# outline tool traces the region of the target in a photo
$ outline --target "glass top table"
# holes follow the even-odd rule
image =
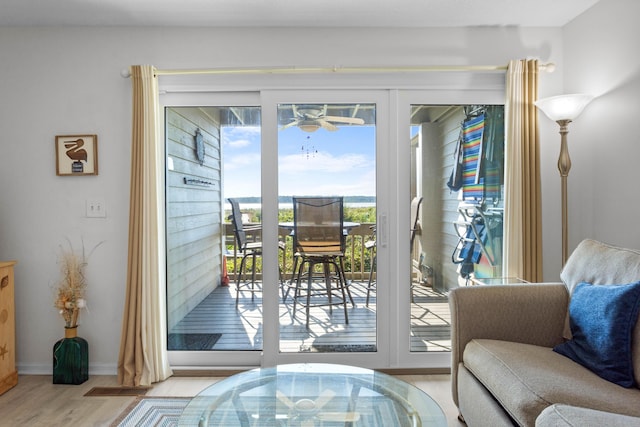
[[[497,285],[520,284],[526,284],[530,282],[528,282],[522,279],[515,277],[496,277],[480,278],[472,277],[471,280],[472,284],[477,285]]]
[[[231,376],[208,387],[190,401],[179,419],[178,426],[240,426],[244,427],[267,426],[331,427],[336,426],[401,426],[447,426],[446,418],[442,410],[430,396],[414,386],[392,376],[364,368],[335,364],[310,363],[280,365],[275,367],[254,369]]]

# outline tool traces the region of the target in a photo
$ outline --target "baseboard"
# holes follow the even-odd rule
[[[451,369],[447,367],[441,368],[390,368],[374,369],[377,371],[385,373],[391,375],[442,375],[451,373]]]
[[[20,364],[18,367],[18,375],[53,375],[53,368],[51,364]],[[105,364],[99,365],[89,363],[89,375],[117,375],[117,366],[113,364]]]
[[[253,369],[253,367],[245,368],[198,368],[194,369],[180,368],[173,368],[173,376],[178,377],[224,377],[233,375],[248,370]],[[433,375],[450,374],[450,368],[383,368],[374,370],[391,375]],[[28,364],[21,364],[18,367],[18,375],[52,375],[52,365]],[[89,369],[89,375],[117,375],[117,367],[111,364],[97,365],[90,364]]]
[[[174,368],[172,369],[174,377],[225,377],[233,375],[248,370],[255,368],[249,367],[245,368],[247,369],[228,369],[222,368],[218,369],[214,368],[201,369],[203,368],[193,369],[178,369]]]

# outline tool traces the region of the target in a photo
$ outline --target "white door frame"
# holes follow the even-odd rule
[[[410,234],[407,226],[410,222],[410,157],[410,129],[409,129],[411,105],[439,105],[504,104],[505,99],[504,86],[497,86],[492,88],[473,90],[410,90],[393,91],[397,113],[393,116],[398,121],[390,125],[397,133],[395,138],[398,142],[395,170],[397,171],[395,187],[398,220],[394,222],[396,229],[392,231],[398,238],[398,248],[410,248]],[[411,298],[409,286],[403,286],[398,289],[396,305],[394,311],[397,315],[393,322],[398,326],[398,340],[395,347],[397,351],[391,358],[391,367],[414,368],[431,368],[435,369],[450,368],[451,352],[410,352],[410,329]],[[396,266],[395,270],[397,283],[410,283],[410,250],[395,250],[396,256],[392,264]]]
[[[168,351],[169,362],[173,369],[192,369],[197,367],[237,369],[246,369],[260,366],[261,360],[261,351]],[[232,106],[260,106],[260,97],[258,92],[178,92],[174,93],[160,93],[160,105],[162,112],[167,107]],[[165,141],[164,130],[162,142]],[[165,149],[164,143],[162,149]]]
[[[374,89],[350,90],[346,89],[326,90],[268,90],[248,92],[197,92],[161,93],[161,107],[170,106],[260,106],[262,110],[262,152],[263,241],[266,246],[277,247],[277,227],[278,195],[277,104],[282,103],[376,103],[376,192],[378,223],[378,268],[377,309],[378,352],[369,354],[329,353],[279,353],[278,293],[266,293],[263,297],[264,310],[263,351],[169,352],[169,360],[173,368],[215,367],[220,368],[246,368],[296,362],[319,362],[352,364],[372,368],[450,368],[450,352],[410,352],[410,286],[396,286],[410,281],[410,255],[408,250],[399,250],[409,246],[409,219],[410,215],[409,176],[410,149],[409,138],[410,108],[411,104],[440,105],[486,104],[504,104],[504,85],[494,84],[472,90],[468,88],[404,90]],[[269,251],[263,254],[264,281],[277,284],[278,276],[277,252]]]
[[[390,154],[388,116],[389,118],[388,91],[374,90],[262,90],[263,146],[268,148],[263,151],[262,162],[263,204],[263,242],[268,247],[277,247],[278,150],[277,146],[278,130],[276,120],[266,120],[270,117],[276,118],[278,104],[301,103],[309,104],[320,103],[349,103],[376,104],[376,196],[378,216],[387,215],[389,192],[389,171],[381,165],[379,159],[386,159]],[[364,367],[377,368],[388,366],[390,342],[389,305],[381,302],[389,301],[389,286],[377,286],[377,295],[376,327],[377,335],[377,352],[357,353],[279,353],[279,328],[278,319],[274,322],[265,320],[263,365],[268,366],[285,363],[316,362],[352,364]],[[387,245],[378,247],[377,283],[389,283],[385,278],[389,271],[387,251]],[[277,284],[277,253],[263,253],[263,265],[268,265],[268,270],[263,272],[265,280]],[[264,312],[278,314],[278,294],[273,293],[263,295]],[[383,230],[379,227],[377,232],[387,234],[387,230]]]

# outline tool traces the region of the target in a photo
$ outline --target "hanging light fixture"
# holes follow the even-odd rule
[[[314,132],[316,131],[321,127],[316,121],[312,120],[304,120],[298,124],[298,127],[302,130],[306,132]]]

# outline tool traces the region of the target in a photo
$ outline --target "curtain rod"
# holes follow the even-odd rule
[[[155,76],[168,75],[187,75],[206,74],[210,75],[223,74],[294,74],[317,73],[357,73],[410,72],[455,72],[476,71],[480,72],[501,71],[507,70],[508,65],[442,65],[436,66],[416,66],[394,67],[344,67],[340,66],[328,67],[273,67],[241,68],[233,69],[229,68],[197,69],[168,69],[162,70],[158,68],[155,72]],[[556,64],[550,63],[539,65],[539,70],[544,71],[553,72]],[[122,77],[126,78],[130,77],[130,69],[128,68],[121,71]]]

